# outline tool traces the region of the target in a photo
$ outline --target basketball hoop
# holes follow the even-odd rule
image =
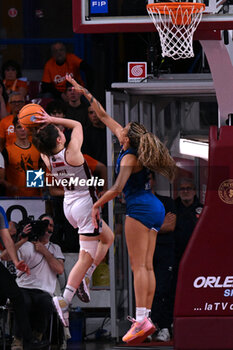
[[[162,57],[166,56],[171,57],[175,60],[183,58],[189,58],[194,56],[193,49],[193,35],[202,17],[202,14],[205,9],[205,4],[201,3],[183,2],[164,2],[162,3],[153,3],[147,5],[147,10],[159,34],[162,50]]]

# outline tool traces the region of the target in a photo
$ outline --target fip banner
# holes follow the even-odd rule
[[[96,14],[101,14],[108,13],[108,0],[90,0],[90,13],[91,15]]]

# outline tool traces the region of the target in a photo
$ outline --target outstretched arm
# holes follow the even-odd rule
[[[120,143],[121,143],[121,134],[122,126],[111,117],[109,115],[105,110],[101,104],[97,101],[89,91],[80,85],[69,75],[66,76],[67,81],[68,81],[73,85],[74,89],[83,94],[87,99],[95,111],[98,117],[112,132],[112,133],[116,135]]]
[[[28,274],[30,273],[29,267],[27,265],[23,260],[19,261],[16,251],[16,249],[13,240],[12,240],[8,229],[7,228],[3,228],[2,230],[1,228],[1,237],[9,255],[15,266],[18,270],[25,272]]]
[[[99,218],[99,207],[103,206],[104,204],[113,199],[121,193],[136,164],[136,158],[134,155],[128,154],[123,158],[121,162],[120,171],[114,184],[108,191],[104,193],[102,197],[100,197],[98,201],[94,203],[92,211],[92,217],[93,223],[96,228],[98,227],[98,223],[97,222]]]
[[[26,225],[25,225],[22,232],[25,236],[26,237],[21,237],[21,238],[16,244],[15,242],[15,247],[16,253],[20,247],[28,240],[28,235],[31,231],[32,227],[31,227],[30,223]],[[6,249],[2,252],[1,256],[1,260],[5,261],[9,261],[13,259],[12,258],[10,255],[8,250]]]
[[[5,261],[9,261],[13,259],[12,258],[10,254],[9,250],[5,249],[5,251],[4,249],[1,255],[1,260]],[[26,237],[27,238],[22,238],[16,243],[15,244],[15,249],[17,252],[19,248],[26,242],[28,238]]]

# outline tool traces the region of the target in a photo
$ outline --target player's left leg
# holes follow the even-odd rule
[[[101,231],[99,236],[98,237],[99,240],[96,253],[95,255],[95,259],[86,273],[85,276],[79,286],[76,293],[80,300],[84,302],[89,302],[90,300],[90,281],[93,273],[96,267],[102,262],[106,255],[108,251],[108,250],[112,244],[114,239],[114,235],[112,231],[108,225],[102,219],[102,231]]]

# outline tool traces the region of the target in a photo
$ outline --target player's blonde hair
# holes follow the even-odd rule
[[[173,181],[175,176],[176,165],[174,160],[169,153],[169,152],[165,145],[152,133],[147,131],[144,125],[140,124],[136,122],[130,122],[128,132],[128,137],[130,142],[130,146],[137,149],[137,155],[139,163],[143,166],[151,170],[159,173],[166,177],[171,181]]]

